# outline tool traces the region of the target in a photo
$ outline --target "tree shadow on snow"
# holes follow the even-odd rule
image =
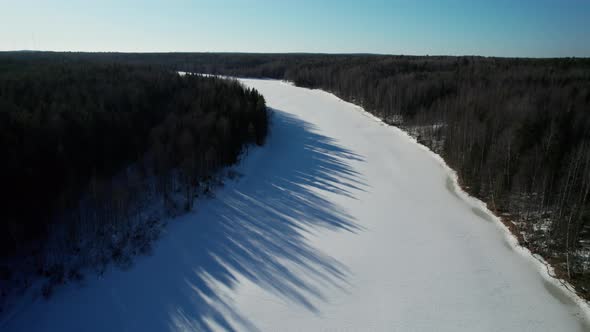
[[[321,230],[356,232],[363,230],[347,212],[324,197],[328,193],[350,197],[367,186],[349,164],[363,161],[362,157],[340,146],[331,138],[318,134],[313,125],[286,113],[274,109],[271,131],[264,153],[251,156],[253,168],[247,170],[243,178],[219,190],[217,197],[197,203],[196,212],[181,217],[169,224],[167,233],[156,245],[153,258],[139,259],[133,270],[126,273],[115,273],[116,278],[127,279],[127,282],[112,282],[116,285],[126,285],[109,293],[96,295],[112,306],[115,317],[103,317],[95,328],[100,330],[182,331],[191,330],[207,331],[216,328],[228,330],[257,330],[256,326],[237,311],[231,299],[223,297],[223,289],[232,289],[237,285],[238,277],[243,278],[267,291],[277,295],[287,302],[302,306],[315,314],[319,313],[315,304],[322,302],[324,287],[346,287],[347,268],[309,244],[304,235]],[[95,308],[103,313],[105,308]]]
[[[258,160],[259,175],[263,180],[247,175],[236,187],[227,189],[215,199],[205,203],[201,211],[188,222],[201,224],[194,228],[195,235],[177,232],[183,239],[174,238],[183,259],[182,265],[192,270],[184,276],[184,304],[172,303],[169,313],[169,328],[173,331],[188,329],[209,330],[211,322],[228,330],[244,328],[255,330],[255,326],[233,309],[230,301],[219,297],[217,289],[234,285],[238,274],[262,288],[317,313],[314,300],[322,300],[322,288],[324,284],[341,285],[346,283],[346,268],[309,245],[304,237],[304,232],[312,232],[316,227],[354,232],[361,229],[341,207],[336,206],[311,188],[352,197],[355,190],[362,190],[364,186],[357,173],[347,164],[352,160],[362,161],[361,157],[337,144],[334,140],[316,133],[313,125],[281,111],[273,110],[272,135],[269,139],[267,148],[273,151],[263,156],[274,160]],[[241,326],[233,326],[230,321],[236,322]]]

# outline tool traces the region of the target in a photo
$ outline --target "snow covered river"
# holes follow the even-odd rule
[[[478,202],[458,191],[453,176],[440,159],[395,128],[384,125],[357,107],[322,91],[304,89],[273,80],[243,80],[244,84],[260,90],[273,110],[271,134],[265,147],[251,150],[237,170],[244,176],[228,183],[211,199],[197,202],[196,211],[171,222],[150,256],[139,257],[129,271],[111,270],[99,279],[89,276],[83,285],[63,286],[51,300],[30,302],[0,326],[1,331],[190,331],[194,330],[331,331],[580,331],[588,329],[583,308],[544,272],[543,266],[518,248],[491,214]]]

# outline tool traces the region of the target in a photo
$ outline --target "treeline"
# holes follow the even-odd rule
[[[444,158],[458,173],[462,186],[473,195],[480,198],[507,222],[523,244],[552,263],[561,277],[569,279],[583,296],[590,296],[590,59],[521,59],[474,57],[354,55],[189,53],[156,54],[90,53],[32,53],[0,53],[0,57],[10,59],[17,56],[37,61],[57,61],[63,63],[75,63],[93,61],[107,63],[115,61],[124,63],[150,65],[178,70],[225,75],[287,79],[300,86],[327,90],[346,100],[362,105],[366,110],[407,131]]]
[[[33,58],[57,58],[61,61],[118,61],[139,64],[148,64],[188,71],[239,76],[263,77],[289,80],[300,86],[324,89],[357,104],[388,122],[406,130],[443,157],[458,173],[462,186],[473,195],[482,199],[507,222],[523,244],[553,263],[561,277],[569,279],[585,297],[589,297],[590,293],[590,59],[524,59],[469,57],[429,57],[366,55],[260,54],[131,54],[109,53],[96,54],[30,53]]]
[[[286,77],[303,86],[323,88],[361,105],[387,122],[404,128],[443,157],[458,174],[462,185],[473,195],[487,202],[490,208],[517,226],[513,229],[523,244],[555,264],[562,275],[577,284],[581,292],[585,292],[589,274],[590,204],[590,61],[569,59],[533,60],[440,57],[436,58],[394,58],[303,67],[286,73]]]
[[[57,61],[33,61],[0,57],[0,148],[3,156],[0,166],[0,263],[13,262],[0,266],[2,279],[15,279],[14,273],[26,268],[59,280],[77,275],[75,269],[69,272],[65,261],[76,255],[76,266],[105,263],[110,259],[121,258],[124,249],[134,250],[148,245],[153,234],[141,234],[141,227],[151,227],[156,222],[145,215],[158,204],[167,208],[190,209],[195,196],[207,192],[214,175],[225,166],[235,163],[248,144],[263,144],[268,130],[268,115],[263,97],[255,91],[242,87],[238,82],[194,75],[180,75],[175,72],[154,67],[119,64],[77,63],[63,64]]]

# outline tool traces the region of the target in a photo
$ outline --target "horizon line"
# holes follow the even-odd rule
[[[107,51],[90,51],[70,50],[66,51],[62,50],[43,50],[21,49],[19,50],[0,50],[0,53],[72,53],[95,54],[185,54],[220,54],[261,55],[313,55],[356,56],[376,56],[409,57],[467,57],[488,58],[511,59],[590,59],[590,56],[555,56],[551,57],[535,56],[503,56],[487,55],[465,54],[460,55],[454,54],[406,54],[384,53],[358,52],[309,52],[303,51],[281,52],[261,52],[239,51],[115,51],[111,50]]]

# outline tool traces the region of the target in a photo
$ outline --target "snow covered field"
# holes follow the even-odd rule
[[[49,301],[39,300],[26,306],[0,324],[0,331],[181,331],[204,330],[325,331],[586,331],[585,310],[544,274],[540,264],[518,248],[491,214],[478,202],[458,191],[452,174],[441,160],[397,129],[382,124],[355,106],[324,92],[299,88],[283,82],[267,80],[242,80],[260,91],[274,110],[270,136],[264,148],[252,150],[237,170],[245,176],[217,191],[216,198],[198,202],[196,211],[171,222],[150,257],[139,257],[128,271],[111,270],[99,279],[90,276],[83,284],[60,288]]]

